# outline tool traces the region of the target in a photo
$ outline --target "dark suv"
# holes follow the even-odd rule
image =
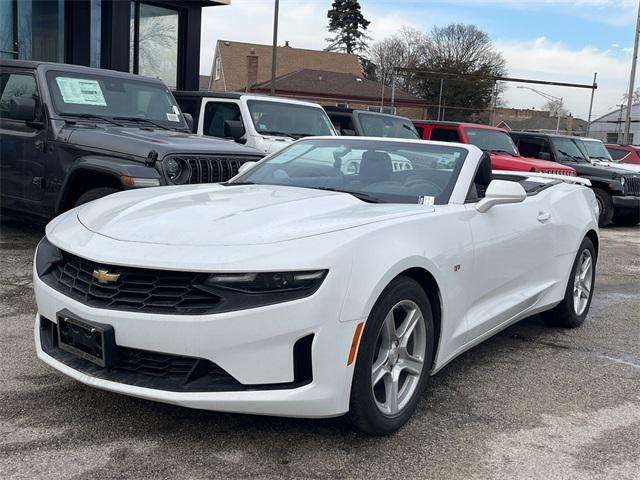
[[[263,156],[252,149],[221,140],[199,137],[190,133],[190,128],[171,93],[161,81],[125,73],[61,64],[11,60],[0,61],[0,206],[5,209],[48,218],[75,206],[120,190],[152,186],[225,181],[235,174],[242,163],[259,159]]]
[[[420,138],[411,120],[407,118],[394,115],[355,109],[339,107],[324,106],[323,107],[337,131],[344,136],[355,136],[378,137],[399,138],[416,139]]]
[[[630,171],[608,166],[593,165],[586,155],[579,139],[575,137],[549,134],[522,132],[509,132],[523,156],[555,161],[573,167],[579,176],[590,180],[600,209],[600,215],[599,222],[600,226],[605,226],[612,222],[619,225],[636,225],[640,220],[640,175]]]

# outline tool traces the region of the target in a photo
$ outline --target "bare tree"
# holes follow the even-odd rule
[[[640,104],[640,88],[637,89],[633,91],[632,102],[635,106],[635,104]],[[628,93],[625,93],[622,98],[622,102],[626,104],[628,100]]]
[[[555,117],[559,116],[563,117],[569,115],[570,112],[564,108],[562,100],[549,100],[542,106],[543,110],[549,111],[550,117]]]
[[[425,59],[427,38],[423,33],[411,27],[404,26],[396,35],[375,43],[369,50],[369,59],[375,66],[371,79],[391,85],[394,71],[396,67],[411,68],[420,68],[423,64]],[[396,86],[410,93],[417,93],[418,84],[414,76],[410,74],[404,74],[397,77]]]

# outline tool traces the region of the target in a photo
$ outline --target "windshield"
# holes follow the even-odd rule
[[[415,139],[420,138],[411,121],[398,117],[383,115],[379,115],[368,113],[358,113],[358,118],[363,131],[364,136],[373,137],[398,138]]]
[[[146,126],[153,126],[151,122],[163,127],[183,129],[187,128],[180,110],[169,90],[161,83],[147,81],[133,77],[124,78],[112,76],[70,72],[48,71],[47,81],[56,113],[63,116],[98,116],[113,120],[121,119],[123,123],[137,119],[143,119],[150,122],[144,122]]]
[[[602,142],[598,141],[588,140],[583,140],[582,143],[585,149],[587,154],[591,159],[610,162],[613,161],[609,153]]]
[[[506,133],[498,130],[494,130],[478,128],[465,128],[465,132],[468,138],[469,143],[479,148],[484,151],[489,151],[499,153],[506,153],[515,156],[519,156],[517,149],[510,136]]]
[[[579,140],[575,140],[570,138],[553,137],[551,141],[558,155],[558,160],[562,162],[564,161],[571,162],[589,162],[585,154],[578,145]]]
[[[468,150],[458,147],[403,142],[362,140],[340,137],[335,139],[307,139],[296,143],[273,155],[250,170],[235,178],[232,183],[249,183],[292,186],[346,192],[371,203],[408,203],[447,204]]]
[[[296,139],[307,136],[330,136],[335,135],[331,122],[322,108],[281,102],[253,100],[249,100],[247,103],[255,129],[260,134],[282,136],[288,136]]]

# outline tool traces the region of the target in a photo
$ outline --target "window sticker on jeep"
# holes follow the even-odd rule
[[[56,77],[56,81],[62,95],[63,102],[69,104],[103,106],[107,105],[102,91],[98,81],[94,80],[65,77]]]

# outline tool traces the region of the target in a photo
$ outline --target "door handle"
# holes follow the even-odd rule
[[[538,214],[537,219],[538,221],[543,223],[547,221],[551,218],[551,214],[547,212],[541,211]]]

